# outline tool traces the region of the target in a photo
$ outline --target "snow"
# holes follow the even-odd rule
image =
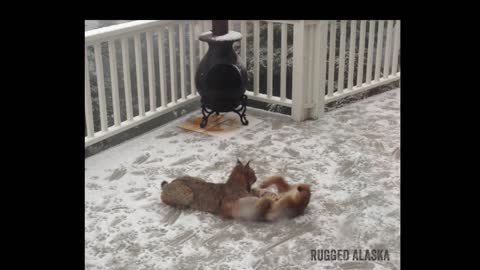
[[[229,31],[227,34],[219,36],[212,36],[212,31],[208,31],[203,33],[200,35],[200,38],[205,39],[203,38],[208,38],[213,41],[234,41],[239,40],[242,38],[242,34],[238,32],[234,31]]]
[[[354,265],[368,269],[399,269],[400,208],[399,204],[400,166],[399,153],[400,141],[400,89],[395,89],[328,112],[319,120],[296,123],[287,116],[249,108],[246,114],[262,120],[255,125],[246,127],[235,136],[221,137],[187,131],[176,127],[187,118],[201,113],[194,112],[147,133],[85,159],[85,251],[86,269],[305,269],[347,269]],[[292,183],[306,182],[312,185],[312,198],[305,215],[273,224],[224,220],[211,214],[190,210],[179,210],[163,204],[160,199],[160,183],[186,174],[201,177],[212,182],[223,182],[238,158],[243,161],[252,160],[251,165],[260,181],[271,174],[282,174]],[[388,248],[391,260],[382,262],[316,262],[310,260],[310,249],[380,248]]]

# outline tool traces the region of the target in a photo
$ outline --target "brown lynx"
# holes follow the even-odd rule
[[[251,195],[251,186],[255,183],[257,178],[253,169],[249,165],[249,161],[245,166],[237,159],[237,164],[232,171],[226,183],[211,183],[199,178],[188,176],[179,177],[170,183],[162,182],[161,200],[166,204],[181,208],[190,208],[215,214],[226,218],[230,218],[248,220],[264,220],[265,213],[270,209],[272,201],[268,199],[256,197]]]

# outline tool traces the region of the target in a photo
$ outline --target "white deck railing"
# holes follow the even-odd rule
[[[323,115],[325,104],[399,79],[400,21],[347,21],[263,20],[259,21],[229,21],[231,29],[242,33],[239,52],[243,63],[252,62],[248,67],[252,74],[252,88],[245,93],[252,99],[292,107],[292,119],[299,121],[309,118],[317,118]],[[86,131],[85,144],[88,146],[185,105],[199,97],[195,90],[194,77],[196,67],[208,48],[207,44],[198,40],[200,34],[211,29],[211,21],[136,21],[85,32],[85,111]],[[260,40],[266,34],[266,74],[261,77]],[[274,27],[280,30],[280,48],[274,48]],[[280,63],[274,64],[274,49],[280,50]],[[274,68],[280,69],[279,83],[274,81],[273,74]],[[289,28],[293,28],[293,42],[287,45]],[[266,24],[266,30],[262,32],[259,24]],[[349,25],[349,44],[345,44]],[[261,85],[262,77],[266,76],[266,85]],[[272,91],[276,82],[280,91]],[[291,77],[291,86],[287,84],[287,77]],[[124,96],[124,102],[120,102],[121,91]],[[286,96],[291,87],[291,99]],[[94,125],[94,117],[98,120],[100,124]],[[248,54],[248,48],[252,48],[252,55]],[[92,96],[92,86],[97,89]],[[99,102],[91,102],[96,96]],[[337,46],[337,36],[340,40]],[[293,48],[293,53],[287,53]]]
[[[122,24],[89,31],[85,33],[85,111],[87,135],[85,139],[86,146],[90,145],[180,107],[198,98],[193,84],[195,68],[199,60],[198,55],[195,51],[198,46],[198,35],[204,30],[198,28],[197,23],[190,21],[135,21]],[[94,63],[100,120],[100,130],[95,130],[94,123],[94,115],[92,109],[92,99],[90,74],[94,73],[90,67],[90,63]],[[123,78],[122,82],[125,99],[124,108],[120,107],[117,62],[121,62]],[[145,93],[143,59],[146,50],[146,55],[148,86],[148,93]],[[132,46],[128,45],[133,38],[134,65],[130,64]],[[108,58],[109,73],[104,75],[104,65],[103,61]],[[137,112],[134,116],[132,94],[134,95],[138,103],[136,107]],[[168,56],[170,72],[168,82],[166,71],[166,56]],[[89,59],[87,50],[93,46],[94,60]],[[105,81],[108,77],[110,82],[109,92],[106,96]],[[135,72],[136,85],[132,85],[131,74],[132,68]],[[120,42],[121,59],[117,60],[117,46]],[[107,102],[112,102],[113,112],[107,112]],[[102,49],[108,45],[108,55],[102,55]],[[186,62],[189,61],[189,75],[187,78]],[[113,123],[108,121],[107,116],[113,116]],[[185,35],[185,28],[188,28],[189,34],[187,39]],[[123,122],[120,116],[122,112],[126,113]],[[186,45],[187,41],[189,51],[187,60]],[[163,42],[168,39],[167,47]],[[177,75],[177,64],[180,71]],[[158,59],[158,67],[154,64]],[[155,86],[159,84],[159,92]],[[146,103],[148,103],[148,111],[146,111]],[[158,93],[160,102],[157,104]],[[190,84],[187,90],[187,80]],[[154,52],[155,44],[158,49]],[[148,94],[148,101],[144,99]],[[132,87],[136,90],[133,94]],[[158,58],[154,58],[155,53]]]

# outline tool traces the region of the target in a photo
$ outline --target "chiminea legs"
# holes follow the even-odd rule
[[[247,97],[245,94],[242,98],[241,103],[238,108],[231,110],[234,112],[239,115],[241,123],[244,125],[248,125],[249,122],[246,118],[246,113],[245,115],[247,102]],[[201,122],[200,124],[200,128],[205,128],[208,122],[208,118],[209,118],[211,114],[216,113],[216,115],[219,115],[219,112],[216,112],[207,108],[203,103],[201,107],[202,109],[202,113],[203,117]]]
[[[246,109],[246,104],[247,96],[245,95],[243,95],[240,107],[237,109],[233,109],[233,111],[239,115],[241,122],[244,125],[248,125],[249,122],[248,121],[246,118],[246,113],[245,115]]]
[[[205,128],[207,124],[209,116],[214,112],[213,110],[209,110],[203,103],[202,105],[202,110],[203,118],[201,124],[200,122],[200,127],[203,128]],[[217,114],[218,116],[218,113]]]

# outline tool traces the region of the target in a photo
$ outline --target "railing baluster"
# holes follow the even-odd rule
[[[281,99],[283,102],[286,98],[286,88],[287,70],[286,66],[287,60],[287,27],[288,25],[282,22],[281,27],[281,72],[280,70],[281,76],[281,80],[280,93]]]
[[[352,90],[353,86],[354,65],[355,60],[356,36],[357,21],[356,20],[352,20],[350,26],[350,37],[349,58],[348,79],[348,90]]]
[[[273,24],[272,22],[268,22],[267,33],[267,93],[268,99],[272,97],[273,88],[272,90],[273,78]]]
[[[166,86],[166,80],[165,78],[166,74],[165,57],[164,42],[164,38],[163,33],[164,29],[163,27],[157,32],[158,38],[159,62],[160,80],[160,87],[161,101],[161,105],[164,109],[167,105]]]
[[[180,24],[179,25],[179,35],[180,63],[180,72],[181,92],[181,97],[182,99],[186,99],[185,78],[185,57],[184,38],[185,40],[184,34],[185,36],[184,29],[184,24],[182,23]]]
[[[361,86],[363,82],[363,73],[364,57],[365,43],[366,21],[362,20],[360,24],[360,32],[359,45],[359,49],[358,51],[359,57],[357,69],[357,87],[361,87]]]
[[[124,81],[125,99],[127,115],[127,120],[131,121],[133,118],[132,100],[131,87],[130,69],[129,52],[128,42],[127,38],[122,38],[121,42],[122,50],[122,61],[123,69]]]
[[[170,69],[170,76],[171,90],[172,102],[175,103],[177,102],[176,75],[176,60],[175,45],[174,34],[174,30],[173,26],[169,26],[168,28],[169,38],[169,49]]]
[[[211,20],[205,20],[203,21],[204,23],[204,31],[209,31],[213,30],[211,28],[212,24],[211,26]]]
[[[387,27],[387,34],[386,43],[385,56],[384,63],[383,76],[384,78],[388,78],[389,73],[390,69],[390,62],[392,55],[391,55],[392,35],[392,30],[393,22],[392,20],[388,20]]]
[[[253,39],[254,45],[254,95],[258,95],[259,93],[259,81],[260,83],[259,76],[259,72],[260,60],[259,53],[260,35],[259,37],[260,31],[259,26],[259,22],[260,21],[256,20],[253,25],[254,25],[254,35]]]
[[[198,43],[199,53],[198,58],[199,56],[198,62],[198,64],[203,55],[203,51],[204,45],[202,41],[198,40],[199,35],[203,32],[204,25],[202,20],[198,21],[197,21],[200,32],[197,36],[196,39]]]
[[[95,57],[96,70],[97,76],[97,85],[99,100],[100,113],[101,127],[101,131],[107,132],[108,128],[107,116],[106,107],[106,102],[104,82],[103,64],[101,52],[101,44],[99,43],[94,45]]]
[[[384,20],[380,20],[379,23],[378,27],[377,40],[376,45],[377,43],[376,50],[376,55],[375,72],[375,76],[374,78],[376,82],[380,79],[381,61],[383,48],[384,28]]]
[[[201,35],[203,31],[204,25],[202,20],[197,20],[196,23],[196,29],[199,29],[199,31],[198,35],[194,35],[196,36],[195,39],[198,45],[198,51],[199,51],[197,63],[199,63],[203,55],[203,42],[199,40],[198,39],[199,35]]]
[[[149,95],[150,111],[152,112],[156,111],[156,101],[155,80],[155,74],[153,56],[153,42],[152,35],[151,31],[146,33],[147,49],[147,59],[148,69],[149,91]]]
[[[190,87],[191,93],[193,96],[196,92],[195,87],[195,61],[195,57],[194,38],[195,40],[194,31],[194,23],[190,20],[189,27],[190,31],[189,36],[189,42],[190,62]]]
[[[200,42],[202,51],[201,52],[200,59],[207,53],[208,49],[208,44],[205,42]],[[204,20],[202,22],[202,32],[206,32],[211,30],[207,23],[210,21]]]
[[[328,62],[329,60],[328,79],[328,96],[333,96],[334,84],[335,61],[335,57],[336,35],[336,21],[331,21],[330,24],[330,28],[329,51],[329,55]]]
[[[247,38],[247,32],[246,25],[246,21],[242,20],[241,23],[241,32],[242,36],[241,43],[241,56],[242,62],[245,66],[245,68],[247,64],[246,60],[247,42],[246,44]]]
[[[394,44],[393,51],[392,70],[392,75],[396,75],[397,71],[398,61],[398,57],[400,45],[400,22],[398,19],[395,24],[394,33]]]
[[[342,20],[341,22],[340,37],[340,43],[339,64],[339,68],[338,83],[338,87],[337,89],[338,93],[342,93],[344,88],[344,82],[345,62],[345,57],[346,37],[346,20]]]
[[[114,120],[114,125],[116,126],[120,126],[121,121],[120,114],[119,95],[118,84],[117,67],[116,54],[115,45],[115,41],[111,39],[108,43],[109,56],[110,72],[112,95],[113,106]]]
[[[140,117],[145,115],[144,94],[143,72],[141,49],[140,37],[140,33],[136,33],[135,35],[134,33],[134,45],[135,53],[136,67],[137,87],[138,103],[139,109],[139,113]]]
[[[92,105],[91,94],[90,79],[89,68],[88,57],[87,48],[85,48],[85,117],[87,132],[87,137],[91,139],[94,135],[94,127],[93,120]]]
[[[371,83],[372,70],[373,54],[374,33],[375,29],[375,23],[377,23],[373,20],[369,20],[369,30],[368,47],[367,62],[366,79],[366,83],[369,84]]]

